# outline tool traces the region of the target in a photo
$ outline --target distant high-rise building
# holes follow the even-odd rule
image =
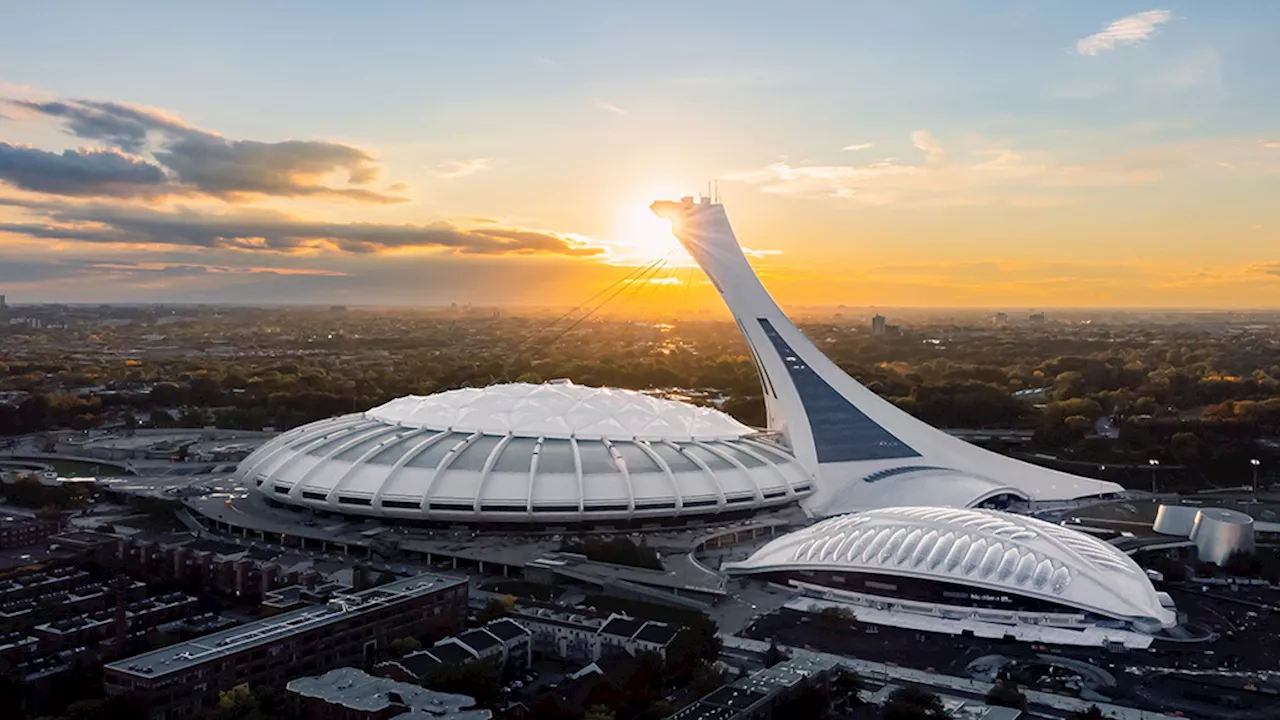
[[[1003,312],[997,312],[994,316],[993,320],[995,325],[1000,326],[1006,325],[1008,321],[1008,317],[1007,313]]]
[[[886,318],[880,314],[876,314],[872,319],[872,335],[884,335],[886,332]]]
[[[1045,316],[1044,312],[1036,312],[1029,315],[1029,321],[1033,324],[1045,324]]]
[[[0,310],[5,310],[7,307],[6,300],[6,296],[0,293]]]

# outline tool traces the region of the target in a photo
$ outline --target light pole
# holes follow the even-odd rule
[[[1156,471],[1160,464],[1157,459],[1149,459],[1148,462],[1151,468],[1152,490],[1153,495],[1157,494],[1157,482]]]
[[[1250,460],[1250,463],[1252,467],[1252,486],[1251,490],[1256,493],[1258,484],[1258,475],[1260,464],[1260,460],[1255,458]]]

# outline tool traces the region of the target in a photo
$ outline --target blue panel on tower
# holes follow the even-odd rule
[[[795,353],[766,318],[758,318],[759,323],[783,362],[796,388],[807,417],[814,441],[818,463],[916,457],[920,454],[873,421],[833,388]]]

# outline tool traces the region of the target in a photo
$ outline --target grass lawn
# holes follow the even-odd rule
[[[103,463],[102,464],[72,460],[29,458],[18,458],[14,461],[22,464],[31,463],[51,466],[61,477],[93,477],[99,475],[120,475],[123,471],[118,465]]]

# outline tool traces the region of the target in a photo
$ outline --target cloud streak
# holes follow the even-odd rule
[[[26,191],[78,197],[102,196],[125,197],[150,197],[166,194],[169,180],[162,167],[116,150],[67,150],[59,154],[7,143],[0,141],[0,180]]]
[[[842,151],[857,151],[867,149],[873,147],[873,143],[867,142],[866,143],[854,144],[848,145],[841,148]]]
[[[161,110],[119,103],[87,100],[15,100],[9,103],[28,113],[53,119],[68,133],[80,139],[102,142],[124,154],[150,159],[164,170],[168,186],[155,194],[186,195],[207,195],[234,202],[263,197],[323,197],[378,204],[401,202],[403,198],[365,188],[377,178],[381,169],[369,153],[353,146],[323,141],[288,140],[277,142],[228,139],[209,131],[196,128]],[[337,187],[324,181],[334,173],[345,174],[349,186]],[[66,159],[60,167],[72,175],[85,169]],[[136,189],[125,185],[123,197],[137,196]],[[107,194],[110,186],[100,185],[98,194]],[[55,181],[46,181],[45,185],[58,186]],[[75,188],[74,176],[67,185]],[[76,194],[44,190],[56,194]]]
[[[914,146],[925,153],[927,162],[931,164],[941,164],[945,162],[947,158],[947,152],[937,140],[930,132],[923,130],[919,130],[912,133],[911,137]]]
[[[1076,45],[1076,52],[1081,55],[1094,56],[1114,49],[1120,45],[1129,45],[1141,43],[1154,35],[1158,27],[1172,19],[1173,15],[1169,10],[1159,9],[1133,14],[1111,22],[1100,31],[1080,39]]]
[[[135,246],[174,246],[204,249],[270,253],[324,252],[346,254],[374,254],[402,250],[439,250],[471,255],[517,255],[546,254],[576,256],[595,256],[603,254],[603,248],[585,239],[542,230],[488,226],[468,229],[441,222],[422,225],[310,221],[271,211],[207,214],[184,208],[171,212],[136,206],[79,205],[7,200],[8,204],[21,206],[42,216],[38,221],[0,223],[0,232],[28,238]]]
[[[453,160],[442,164],[437,172],[437,177],[448,180],[469,176],[489,170],[492,164],[492,158],[477,158],[465,160]]]
[[[922,163],[903,163],[891,158],[865,164],[823,165],[796,165],[782,160],[762,168],[726,174],[725,179],[757,186],[762,192],[803,197],[826,197],[846,199],[865,204],[916,206],[1002,205],[1039,206],[1060,205],[1068,200],[1052,192],[1061,189],[1135,186],[1160,181],[1169,170],[1196,165],[1209,151],[1218,152],[1218,148],[1174,147],[1135,150],[1093,162],[1073,164],[1059,162],[1049,153],[1017,150],[999,146],[980,147],[955,158],[937,138],[925,130],[912,133],[911,141],[925,156]],[[1238,148],[1224,147],[1220,150],[1230,152]]]

